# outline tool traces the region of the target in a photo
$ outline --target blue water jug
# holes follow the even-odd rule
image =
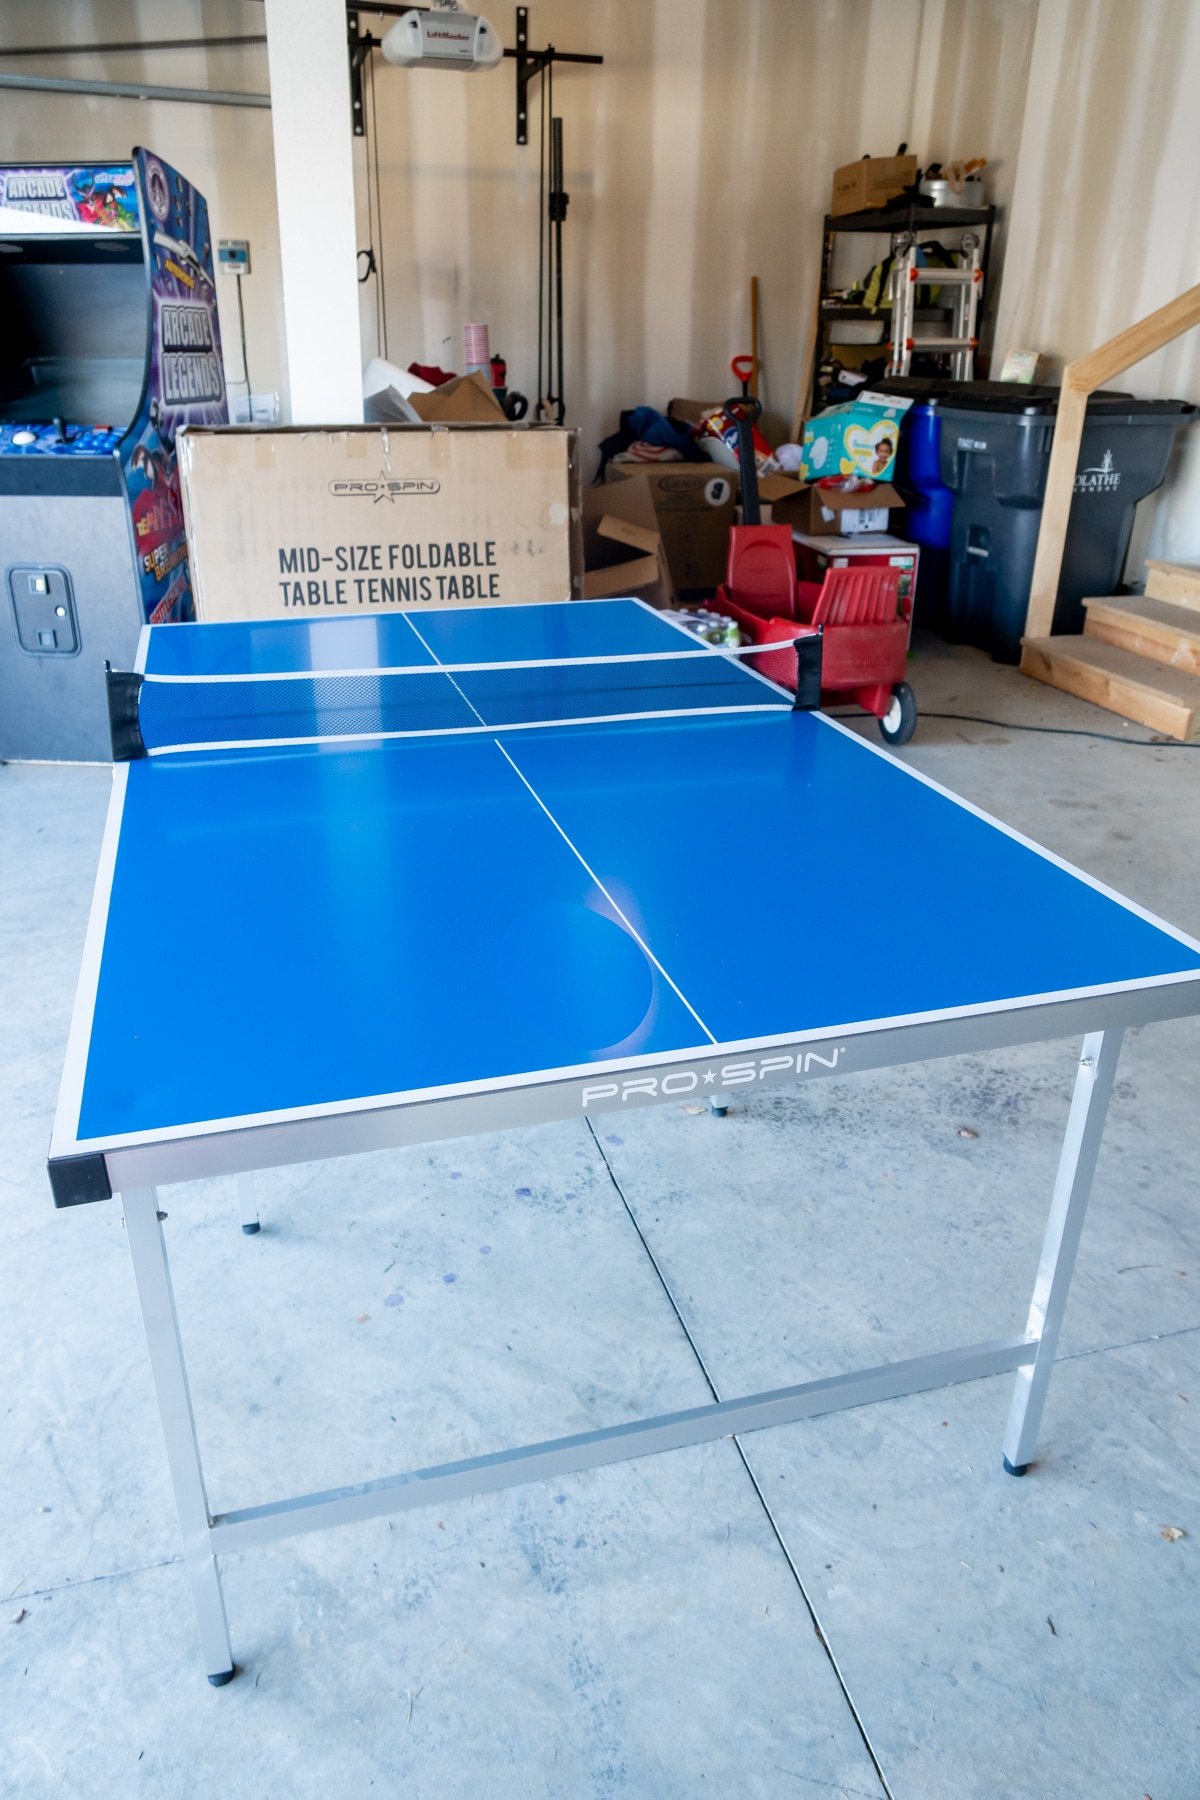
[[[941,417],[937,401],[913,404],[905,416],[897,469],[896,483],[905,493],[907,508],[906,535],[922,547],[915,607],[915,622],[926,629],[944,629],[948,584],[948,567],[954,495],[942,480],[940,459]]]

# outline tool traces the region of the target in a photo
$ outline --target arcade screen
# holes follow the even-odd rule
[[[43,424],[58,419],[69,425],[127,428],[137,412],[144,378],[147,343],[147,275],[139,236],[132,235],[101,239],[37,238],[0,242],[0,304],[6,327],[0,343],[0,424]]]

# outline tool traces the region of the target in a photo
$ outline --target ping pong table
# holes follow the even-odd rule
[[[121,1196],[208,1680],[220,1686],[235,1672],[217,1558],[229,1550],[1002,1372],[1017,1376],[1002,1456],[1021,1475],[1032,1460],[1124,1026],[1200,1011],[1200,946],[827,717],[801,709],[743,659],[710,648],[637,601],[399,612],[368,619],[147,627],[133,672],[110,679],[117,764],[48,1166],[61,1207]],[[1032,1303],[1012,1336],[388,1477],[213,1514],[209,1507],[168,1267],[157,1185],[684,1099],[754,1094],[766,1083],[814,1079],[1043,1039],[1083,1036],[1082,1050]],[[737,923],[769,915],[801,927],[802,949],[765,956],[737,949]]]

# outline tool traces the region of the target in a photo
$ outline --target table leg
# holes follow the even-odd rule
[[[1027,1326],[1027,1336],[1040,1342],[1034,1362],[1018,1371],[1004,1442],[1004,1467],[1011,1475],[1024,1476],[1033,1457],[1066,1304],[1123,1035],[1119,1029],[1090,1035],[1084,1041]]]
[[[237,1189],[242,1232],[247,1235],[259,1233],[260,1227],[256,1198],[254,1173],[247,1172],[237,1176]]]
[[[156,1189],[129,1190],[122,1196],[126,1226],[183,1541],[184,1555],[197,1615],[202,1651],[210,1684],[220,1686],[232,1679],[234,1668],[219,1573],[210,1537],[211,1523],[161,1221]]]

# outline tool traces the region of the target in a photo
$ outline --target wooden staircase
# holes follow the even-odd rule
[[[1025,674],[1181,741],[1200,738],[1200,567],[1148,561],[1145,597],[1118,597],[1084,600],[1087,615],[1083,635],[1024,639],[1021,667]]]

